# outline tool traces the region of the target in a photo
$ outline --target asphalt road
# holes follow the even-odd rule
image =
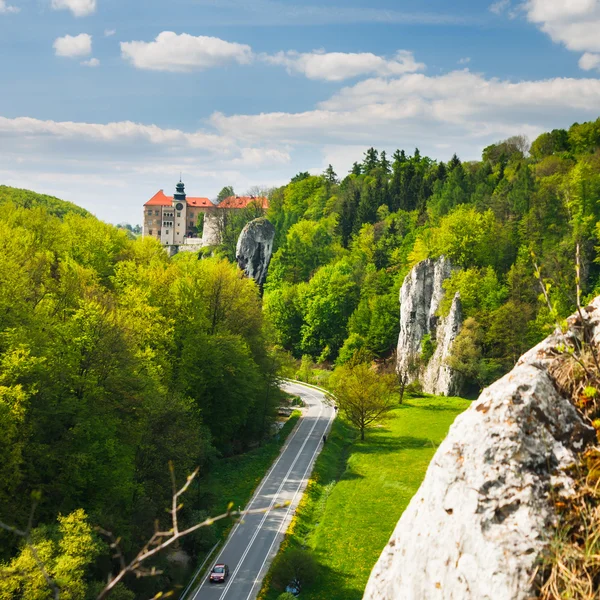
[[[313,464],[323,445],[322,438],[334,417],[334,409],[325,402],[324,394],[316,390],[296,384],[288,383],[284,389],[302,397],[308,408],[295,431],[287,442],[281,454],[261,483],[246,510],[268,508],[277,503],[292,501],[288,508],[274,510],[261,514],[249,515],[240,523],[235,526],[220,554],[213,564],[224,563],[229,566],[230,576],[224,584],[208,584],[208,573],[195,594],[190,596],[194,600],[253,600],[259,592],[263,578],[278,548],[311,473]]]

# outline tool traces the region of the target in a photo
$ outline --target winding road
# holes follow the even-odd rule
[[[291,382],[282,386],[286,391],[301,396],[307,406],[300,423],[287,441],[278,458],[262,481],[246,509],[266,509],[277,503],[291,502],[289,507],[259,514],[248,515],[243,521],[235,526],[217,559],[211,564],[224,563],[229,566],[230,575],[225,584],[208,584],[208,573],[194,594],[189,595],[192,600],[253,600],[258,593],[269,565],[274,557],[311,473],[314,461],[322,447],[322,436],[328,431],[335,414],[334,408],[326,402],[324,392]]]

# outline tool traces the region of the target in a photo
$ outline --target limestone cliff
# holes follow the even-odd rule
[[[556,333],[523,356],[511,372],[484,391],[466,412],[459,416],[433,458],[423,483],[404,513],[372,573],[364,596],[366,600],[524,600],[535,596],[533,579],[537,562],[551,535],[556,516],[550,493],[568,494],[573,488],[569,467],[575,462],[576,454],[595,438],[595,430],[584,423],[571,403],[557,391],[550,370],[564,346],[564,334]],[[595,341],[600,340],[600,297],[587,309]],[[565,334],[573,337],[577,324],[571,319],[571,332]]]
[[[236,259],[241,269],[244,270],[247,276],[254,279],[259,286],[263,285],[266,279],[268,267],[270,262],[275,234],[275,228],[266,218],[259,218],[252,221],[245,226],[241,233],[237,243],[236,254]]]
[[[407,375],[409,383],[419,378],[425,392],[436,394],[452,395],[460,392],[460,376],[446,365],[446,360],[450,353],[452,343],[460,330],[462,322],[462,309],[459,296],[455,297],[449,315],[441,320],[436,314],[444,295],[443,282],[452,274],[452,264],[444,256],[436,260],[428,259],[417,264],[405,279],[400,292],[400,331],[397,352],[398,359],[397,368],[400,373]],[[430,336],[431,341],[435,346],[434,354],[426,365],[422,365],[421,357],[423,340],[426,335]]]

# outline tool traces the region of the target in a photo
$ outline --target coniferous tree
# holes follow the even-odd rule
[[[379,166],[380,164],[378,151],[372,147],[366,151],[364,160],[363,161],[363,173],[368,174]]]
[[[339,183],[337,176],[331,164],[329,164],[324,174],[325,180],[330,184],[335,184]]]
[[[385,151],[382,151],[380,157],[380,166],[382,171],[385,175],[386,177],[391,171],[391,166],[389,160],[387,159],[387,155]]]

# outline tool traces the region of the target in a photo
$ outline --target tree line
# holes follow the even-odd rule
[[[480,161],[462,162],[455,154],[447,163],[433,160],[415,150],[411,155],[400,149],[390,156],[371,147],[341,181],[331,166],[319,177],[300,172],[289,184],[272,192],[268,218],[276,225],[275,251],[265,289],[265,307],[280,343],[298,357],[305,355],[318,362],[345,364],[360,350],[376,358],[388,357],[397,342],[399,289],[410,268],[425,258],[446,255],[457,268],[445,285],[447,292],[440,314],[447,314],[455,291],[461,294],[466,320],[450,362],[463,373],[474,392],[509,370],[521,354],[544,337],[558,318],[571,314],[575,308],[575,247],[581,245],[582,287],[586,298],[600,293],[600,272],[597,249],[600,230],[600,120],[542,134],[530,146],[525,138],[514,137],[485,148]],[[540,264],[543,283],[549,290],[552,311],[541,297],[532,257]],[[423,348],[423,359],[434,349]]]

